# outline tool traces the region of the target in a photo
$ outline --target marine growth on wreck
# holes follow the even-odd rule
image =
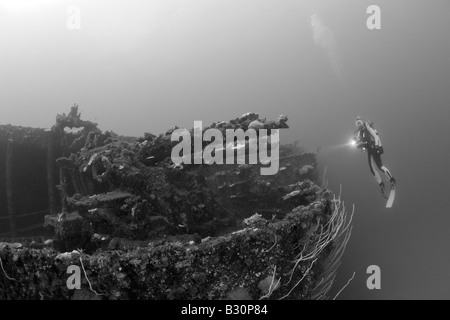
[[[340,259],[350,236],[352,212],[348,212],[340,198],[320,186],[315,153],[304,152],[297,144],[281,145],[279,151],[279,171],[274,175],[260,175],[261,164],[206,164],[174,165],[170,154],[177,142],[170,139],[176,126],[158,135],[146,133],[141,137],[124,137],[108,131],[103,133],[95,123],[82,120],[75,104],[68,114],[57,115],[55,126],[48,130],[8,126],[0,126],[0,173],[5,176],[0,186],[0,299],[296,299],[326,299],[335,278]],[[288,118],[282,115],[276,120],[268,120],[255,113],[248,113],[231,120],[214,123],[202,129],[288,129]],[[79,289],[70,285],[68,269],[80,270]]]

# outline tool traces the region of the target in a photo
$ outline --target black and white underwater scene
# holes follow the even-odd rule
[[[445,0],[128,0],[0,0],[0,300],[253,300],[259,304],[273,300],[389,300],[450,299],[450,176],[447,168],[450,161],[450,2]],[[186,313],[200,312],[189,304]]]

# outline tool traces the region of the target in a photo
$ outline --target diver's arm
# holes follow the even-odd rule
[[[367,145],[367,143],[365,142],[358,142],[356,146],[358,148],[365,148]]]
[[[356,142],[356,146],[357,148],[361,148],[365,147],[367,143],[362,140],[362,136],[361,131],[359,128],[355,133],[357,134],[354,137],[354,138]]]

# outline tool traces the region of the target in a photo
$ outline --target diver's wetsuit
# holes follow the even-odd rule
[[[378,172],[374,168],[374,163],[381,170],[382,170],[389,180],[390,182],[394,182],[395,180],[387,168],[382,164],[381,155],[383,152],[383,150],[380,139],[377,132],[369,126],[365,124],[363,128],[358,131],[358,141],[364,144],[368,154],[368,158],[369,166],[371,172],[375,177],[378,184],[382,185],[382,181],[380,176]]]

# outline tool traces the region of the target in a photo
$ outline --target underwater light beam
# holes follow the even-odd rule
[[[324,147],[322,147],[320,148],[321,152],[325,152],[334,151],[347,147],[347,148],[349,147],[356,148],[357,143],[354,139],[350,139],[349,142],[335,145]]]

